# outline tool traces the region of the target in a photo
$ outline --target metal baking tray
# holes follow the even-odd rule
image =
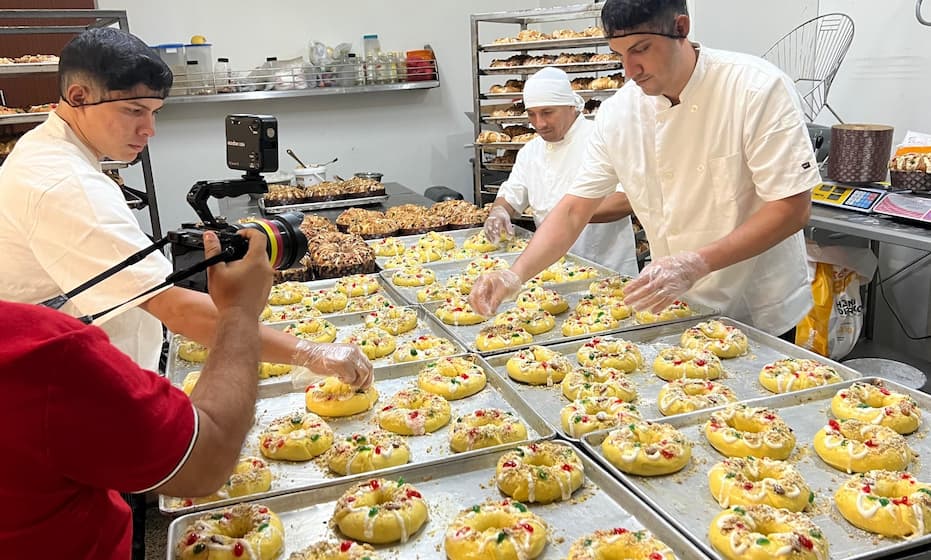
[[[48,118],[49,112],[32,112],[30,113],[24,112],[22,113],[15,113],[0,115],[0,126],[7,125],[33,123],[43,122]]]
[[[838,390],[851,386],[856,381],[847,381],[834,385],[746,401],[753,406],[765,406],[775,409],[793,429],[797,439],[796,450],[789,459],[797,468],[816,496],[811,517],[828,538],[831,559],[863,560],[882,557],[893,558],[907,549],[931,542],[931,534],[909,540],[884,538],[861,530],[848,523],[835,508],[832,494],[851,476],[827,465],[815,453],[811,444],[815,434],[831,417],[830,400]],[[714,516],[722,510],[708,489],[707,474],[712,465],[726,458],[709,445],[701,429],[711,413],[707,410],[661,420],[683,431],[693,445],[691,462],[683,471],[663,477],[641,477],[622,473],[607,461],[601,451],[601,445],[609,430],[594,432],[583,437],[582,445],[611,472],[713,558],[720,558],[706,539],[708,528]],[[911,447],[923,457],[931,456],[931,445],[928,414],[931,410],[931,395],[873,376],[857,380],[866,383],[883,382],[891,390],[912,395],[924,412],[924,421],[918,431],[905,437]],[[926,460],[912,464],[909,471],[920,480],[931,481],[931,464]]]
[[[44,63],[18,63],[0,64],[0,74],[18,74],[41,73],[58,72],[58,62],[46,62]]]
[[[486,387],[475,395],[450,402],[452,415],[451,424],[457,416],[482,408],[494,407],[513,412],[525,422],[528,434],[527,441],[552,438],[554,433],[533,408],[516,394],[509,384],[505,382],[477,356],[470,357],[483,368],[488,379]],[[263,499],[270,496],[321,487],[344,481],[372,477],[372,472],[346,476],[331,474],[322,456],[307,462],[268,461],[273,477],[272,489],[268,492],[249,496],[248,500]],[[370,411],[349,417],[325,419],[333,430],[335,439],[357,432],[378,429],[374,414],[390,397],[403,388],[415,386],[418,373],[425,362],[403,364],[387,367],[377,373],[375,385],[379,393],[379,400]],[[453,456],[468,456],[486,454],[494,450],[514,446],[509,444],[455,454],[449,447],[449,425],[427,435],[404,437],[411,450],[411,465],[432,465],[449,460]],[[294,411],[306,412],[304,391],[289,393],[257,401],[254,424],[246,438],[241,454],[261,456],[256,440],[264,427],[273,420]],[[195,506],[183,507],[173,506],[171,497],[159,496],[159,504],[161,511],[172,515],[202,510],[243,501],[242,497]]]
[[[532,41],[519,41],[508,43],[494,43],[484,44],[479,46],[479,51],[492,52],[520,51],[531,50],[540,50],[566,48],[593,47],[605,45],[608,40],[604,37],[579,37],[581,38],[561,39],[552,39]]]
[[[584,62],[580,63],[556,64],[524,66],[496,67],[488,67],[480,69],[480,74],[487,75],[510,74],[533,74],[545,67],[553,67],[561,69],[568,73],[609,71],[622,69],[622,64],[619,62]]]
[[[577,94],[584,97],[598,96],[600,95],[609,96],[620,90],[616,88],[612,88],[610,89],[606,89],[594,90],[590,89],[582,90],[572,90]],[[513,99],[523,96],[523,92],[513,92],[495,93],[488,92],[481,94],[481,97],[487,99]]]
[[[570,500],[546,505],[529,505],[531,511],[543,518],[549,527],[548,543],[538,559],[549,560],[565,558],[571,545],[580,537],[597,529],[623,527],[633,530],[647,529],[665,543],[683,560],[707,559],[700,550],[602,469],[597,463],[580,453],[587,480]],[[503,452],[451,459],[438,465],[406,467],[381,473],[384,478],[402,478],[415,486],[428,504],[428,521],[408,542],[376,546],[380,558],[445,558],[443,546],[446,528],[461,510],[489,499],[500,499],[505,496],[496,488],[494,478],[497,461]],[[343,540],[342,535],[330,525],[336,501],[352,484],[343,481],[328,487],[264,499],[261,503],[277,514],[284,525],[285,549],[279,558],[287,558],[291,554],[321,540]],[[201,513],[176,518],[169,527],[167,541],[167,559],[176,559],[175,545]]]
[[[434,284],[445,285],[446,281],[452,276],[463,272],[463,261],[438,261],[431,263],[423,263],[422,268],[433,270],[436,278]],[[565,256],[566,263],[591,267],[597,270],[598,276],[594,279],[562,284],[577,285],[582,283],[586,286],[594,280],[619,274],[617,272],[591,261],[570,253]],[[388,283],[393,287],[404,300],[414,304],[419,303],[416,294],[423,287],[402,287],[393,284],[392,279],[395,269],[388,269],[380,272]],[[518,258],[519,253],[490,253],[504,260],[510,265]],[[548,281],[544,286],[551,288],[559,285]],[[480,257],[474,257],[470,260]]]
[[[382,295],[392,303],[401,306],[405,305],[404,301],[394,289],[381,276],[376,273],[364,275],[370,277],[374,277],[381,286],[381,290],[375,293]],[[298,282],[312,290],[317,290],[332,289],[341,278],[327,279],[303,282]],[[327,318],[338,315],[352,314],[358,312],[346,312],[341,310],[331,313],[324,313],[319,316],[323,318]],[[288,306],[269,305],[274,313]],[[291,320],[285,321],[268,320],[263,322],[270,325],[282,322],[292,322]]]
[[[466,352],[465,348],[451,338],[438,319],[418,306],[414,306],[418,314],[418,324],[415,329],[395,337],[398,346],[422,335],[429,334],[449,339],[459,353]],[[166,370],[166,376],[173,384],[180,387],[186,374],[192,371],[202,369],[203,364],[190,363],[177,357],[178,336],[171,337]],[[355,313],[330,316],[326,318],[337,327],[337,336],[334,342],[340,342],[348,336],[351,331],[364,327],[363,317],[370,312],[359,312]],[[259,380],[258,387],[259,397],[270,397],[293,391],[290,373],[279,376]],[[390,355],[371,361],[376,370],[395,364]],[[268,326],[282,330],[287,326],[298,321],[287,321]],[[424,360],[409,363],[422,364]]]
[[[491,142],[487,143],[478,143],[467,146],[470,147],[479,147],[485,150],[498,150],[502,149],[511,150],[518,150],[525,146],[528,142]]]
[[[640,330],[624,331],[608,331],[591,335],[569,342],[545,345],[549,349],[560,352],[575,366],[579,366],[575,352],[593,336],[612,336],[636,343],[644,358],[644,366],[642,370],[628,374],[626,378],[636,385],[639,395],[638,400],[634,402],[645,419],[663,418],[656,404],[659,391],[667,382],[652,373],[652,363],[658,352],[664,348],[677,345],[679,336],[683,331],[705,319],[695,317],[675,322],[663,323]],[[862,375],[856,371],[744,324],[724,317],[718,317],[723,323],[739,327],[748,337],[750,342],[750,351],[746,356],[721,361],[730,377],[717,380],[732,389],[740,400],[773,396],[757,381],[757,375],[764,365],[788,357],[814,359],[834,367],[845,380],[858,378]],[[560,412],[570,402],[562,395],[561,386],[557,383],[550,387],[529,385],[515,381],[509,377],[506,371],[506,362],[516,351],[485,357],[489,364],[504,378],[513,385],[522,398],[533,403],[539,412],[562,437],[574,441],[579,440],[562,431]]]
[[[456,249],[461,249],[465,241],[472,236],[484,230],[480,227],[457,229],[439,231],[438,233],[452,237],[456,244]],[[398,236],[393,236],[409,248],[427,234],[416,234],[418,235]],[[514,229],[514,237],[521,239],[529,240],[534,233],[515,224]],[[380,269],[386,269],[387,261],[395,257],[376,256],[376,263]],[[433,261],[433,263],[423,263],[426,264],[436,264],[452,262],[467,261],[477,257],[470,257],[465,259]],[[483,254],[503,255],[508,253],[500,249]],[[397,290],[402,288],[393,285],[390,281],[382,278],[383,282]],[[382,240],[368,240],[369,245],[373,245]],[[417,303],[416,296],[411,303]]]
[[[388,199],[389,195],[387,193],[382,195],[341,199],[335,200],[302,203],[286,205],[272,206],[266,206],[264,198],[258,198],[258,206],[263,214],[278,214],[293,211],[298,211],[305,212],[325,209],[349,207],[369,205],[376,204]]]

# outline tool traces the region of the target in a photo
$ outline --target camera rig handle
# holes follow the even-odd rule
[[[210,197],[218,198],[234,197],[253,193],[257,194],[268,193],[268,187],[266,181],[257,173],[246,173],[241,178],[215,181],[198,181],[191,188],[186,197],[188,202],[195,211],[202,222],[206,225],[218,224],[218,220],[213,215],[207,204]]]

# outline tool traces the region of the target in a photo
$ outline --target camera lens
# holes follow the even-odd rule
[[[282,270],[296,267],[308,251],[307,239],[300,229],[303,218],[303,214],[299,212],[287,212],[267,218],[256,218],[244,223],[236,225],[236,229],[255,229],[266,235],[267,241],[267,251],[272,267],[278,270]]]

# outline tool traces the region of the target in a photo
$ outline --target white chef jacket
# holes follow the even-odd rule
[[[497,194],[519,213],[529,206],[533,209],[534,222],[539,226],[564,195],[574,180],[584,156],[588,140],[594,129],[594,123],[580,114],[562,140],[557,142],[548,142],[539,137],[533,139],[518,152],[515,164],[509,177],[501,186]],[[575,254],[611,269],[632,276],[638,273],[634,241],[630,218],[626,217],[613,222],[588,224],[569,251]]]
[[[56,113],[52,112],[47,121],[24,135],[0,169],[0,243],[4,272],[0,277],[0,298],[16,302],[37,303],[68,291],[151,244],[126,203],[120,188],[102,172],[95,156]],[[172,272],[171,263],[158,251],[76,297],[61,310],[74,316],[97,313],[119,304],[160,283]],[[143,367],[152,370],[157,369],[162,340],[162,326],[157,319],[136,306],[156,294],[151,294],[96,321],[109,335],[112,343]]]
[[[570,194],[591,198],[610,194],[619,180],[650,241],[652,256],[659,257],[701,248],[729,234],[766,203],[810,190],[821,181],[795,88],[780,70],[758,57],[701,47],[695,68],[675,107],[665,96],[647,96],[632,80],[601,105],[585,161]],[[806,262],[803,235],[799,231],[762,254],[713,273],[697,282],[686,296],[771,333],[780,334],[794,327],[812,305],[809,271]]]

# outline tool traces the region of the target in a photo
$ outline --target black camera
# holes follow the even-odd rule
[[[226,120],[227,161],[230,168],[247,171],[241,178],[216,181],[198,181],[189,192],[186,198],[201,220],[201,223],[184,223],[179,230],[169,232],[167,237],[171,244],[172,259],[175,272],[187,269],[203,261],[203,233],[208,230],[216,232],[223,251],[223,260],[230,261],[242,258],[248,249],[248,242],[236,233],[242,229],[254,229],[262,232],[267,238],[266,249],[272,266],[278,270],[294,268],[307,253],[307,240],[300,228],[304,215],[299,212],[282,213],[266,219],[254,219],[238,224],[230,224],[223,218],[214,217],[207,203],[210,197],[221,198],[268,192],[267,184],[259,173],[277,170],[277,121],[273,116],[229,115]],[[202,272],[175,283],[181,286],[207,292],[206,274]]]

